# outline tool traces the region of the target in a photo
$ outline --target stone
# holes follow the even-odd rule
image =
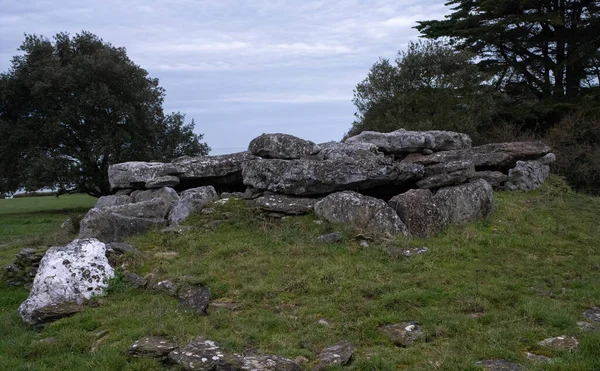
[[[526,359],[536,362],[548,362],[552,360],[552,359],[543,355],[527,352],[526,355]]]
[[[106,207],[99,209],[109,213],[138,218],[147,218],[164,219],[167,215],[171,207],[171,206],[168,202],[161,198],[154,198],[149,200],[109,207]]]
[[[224,223],[226,221],[222,220],[214,220],[212,221],[207,223],[203,226],[205,229],[214,230],[220,225]]]
[[[396,259],[401,258],[408,258],[414,256],[423,254],[429,251],[430,250],[426,247],[404,248],[404,249],[393,247],[389,247],[387,250],[388,254],[392,257]]]
[[[578,348],[579,344],[578,340],[573,337],[569,337],[565,335],[553,337],[542,340],[538,344],[542,346],[548,347],[557,350],[567,350],[572,351]]]
[[[319,361],[317,365],[312,369],[316,371],[325,370],[333,366],[344,366],[350,362],[354,351],[354,347],[350,342],[346,341],[342,341],[337,344],[333,346],[327,348],[321,351],[317,357]]]
[[[302,371],[302,367],[296,362],[279,356],[273,355],[249,356],[244,356],[234,355],[234,359],[236,359],[239,366],[232,369],[239,370],[264,371]]]
[[[123,275],[123,279],[134,287],[138,288],[142,288],[146,286],[147,284],[147,280],[141,276],[135,273],[125,271]]]
[[[592,308],[587,310],[583,312],[583,316],[591,321],[595,322],[600,323],[600,307],[594,307]]]
[[[263,211],[281,213],[288,215],[301,215],[309,213],[313,210],[314,206],[318,199],[312,198],[306,198],[294,197],[283,195],[267,195],[256,198],[251,202]]]
[[[168,175],[176,175],[180,172],[175,165],[169,163],[149,162],[126,162],[108,166],[108,176],[111,190],[126,189],[138,189],[146,187],[146,183],[158,178]]]
[[[409,321],[396,324],[392,324],[379,327],[377,330],[394,342],[395,345],[401,347],[407,347],[411,346],[416,342],[424,340],[425,336],[418,322],[416,321]]]
[[[446,223],[462,223],[486,219],[494,210],[494,198],[492,186],[484,180],[479,179],[468,183],[439,189],[433,198],[434,202],[438,207]]]
[[[134,202],[138,202],[149,201],[156,199],[161,199],[165,201],[169,205],[168,210],[169,212],[180,200],[178,193],[173,188],[167,187],[163,187],[144,191],[139,191],[134,194],[133,198]]]
[[[315,204],[315,214],[318,218],[323,219],[336,224],[348,224],[358,229],[368,231],[375,231],[393,236],[400,235],[408,236],[408,230],[394,210],[385,203],[385,201],[369,196],[365,196],[353,191],[345,191],[331,194]]]
[[[204,156],[192,157],[186,156],[175,159],[171,162],[177,169],[180,180],[180,187],[186,189],[194,187],[210,185],[217,187],[218,186],[237,190],[243,187],[242,180],[242,167],[246,162],[255,160],[257,157],[248,152],[240,152],[238,153],[215,156]]]
[[[424,172],[424,176],[427,177],[435,175],[442,174],[452,173],[461,170],[468,170],[472,169],[474,172],[474,165],[472,160],[454,160],[441,163],[430,165],[425,167]]]
[[[534,160],[544,156],[551,151],[550,147],[540,142],[510,142],[508,143],[492,143],[472,148],[474,164],[477,170],[495,170],[500,171],[509,169],[515,165],[518,160]]]
[[[520,371],[524,368],[518,364],[504,360],[483,360],[475,363],[475,365],[487,371]]]
[[[448,151],[432,152],[431,154],[417,153],[410,153],[401,161],[408,162],[423,165],[428,167],[430,166],[452,162],[459,161],[466,161],[473,162],[473,154],[471,149],[464,149],[460,150],[452,150]]]
[[[166,227],[167,221],[161,218],[142,218],[123,215],[111,212],[112,208],[98,209],[95,208],[90,210],[84,219],[80,222],[80,229],[79,238],[96,238],[104,242],[120,242],[126,237],[142,233],[154,228]]]
[[[264,158],[279,159],[296,159],[316,154],[320,151],[320,147],[314,143],[288,134],[274,133],[276,134],[263,134],[255,138],[250,142],[248,150],[254,155]]]
[[[209,304],[209,309],[212,310],[226,309],[230,311],[234,311],[238,310],[241,306],[237,303],[225,300],[220,299],[222,300],[216,299],[218,300],[212,301]]]
[[[494,188],[500,188],[508,179],[508,175],[505,174],[499,171],[476,171],[470,178],[474,180],[478,179],[482,179],[488,182]]]
[[[212,204],[214,201],[218,200],[218,194],[212,186],[204,186],[202,187],[194,188],[183,191],[180,195],[180,200],[173,208],[168,218],[170,225],[177,225],[184,221],[190,214],[198,212],[208,205]]]
[[[145,188],[150,189],[160,188],[165,187],[174,187],[180,184],[180,180],[177,176],[169,175],[159,176],[147,181],[145,184]]]
[[[431,191],[427,189],[413,189],[389,199],[388,203],[395,211],[407,228],[411,235],[418,237],[426,237],[431,236],[439,232],[446,224],[446,218],[435,202],[434,197]]]
[[[33,281],[37,273],[40,262],[47,251],[47,247],[39,247],[35,248],[25,248],[19,251],[16,255],[13,264],[5,267],[7,280],[6,283],[12,286],[20,286],[29,287]]]
[[[472,142],[470,138],[467,134],[446,131],[427,131],[423,132],[411,131],[401,129],[388,133],[384,133],[369,131],[365,131],[344,141],[347,143],[361,142],[374,144],[381,150],[386,153],[398,154],[414,152],[419,152],[424,149],[429,149],[433,151],[443,151],[465,149],[471,148]]]
[[[115,196],[130,195],[133,191],[133,189],[120,189],[114,193]]]
[[[442,173],[428,176],[423,179],[418,181],[417,184],[418,187],[423,189],[438,188],[451,185],[461,184],[471,178],[474,173],[474,168],[469,168],[455,171],[448,173]]]
[[[383,186],[399,186],[410,183],[422,177],[424,172],[424,166],[416,164],[394,162],[390,159],[381,157],[339,160],[325,160],[321,161],[313,159],[285,160],[273,159],[274,160],[261,159],[246,163],[243,169],[244,184],[263,190],[290,195],[303,196],[311,196],[322,195],[344,190],[363,190]]]
[[[326,234],[317,237],[316,241],[318,242],[327,243],[337,243],[342,241],[343,240],[343,236],[341,232],[334,232]]]
[[[135,357],[145,357],[156,358],[162,360],[166,359],[169,353],[177,348],[177,344],[165,338],[157,336],[147,336],[135,341],[129,348],[128,353]]]
[[[318,324],[322,326],[329,327],[331,326],[329,322],[330,321],[328,321],[324,319],[320,319],[317,321],[317,325]]]
[[[108,207],[124,205],[132,203],[133,201],[131,197],[127,195],[112,195],[108,196],[103,196],[98,199],[94,207],[97,208],[104,208]]]
[[[319,144],[321,151],[316,155],[314,157],[320,160],[336,160],[368,158],[379,157],[383,157],[384,153],[379,151],[376,145],[369,143],[355,142],[349,143],[333,141]]]
[[[70,314],[74,311],[80,310],[85,301],[95,296],[103,295],[108,285],[108,280],[114,276],[113,268],[109,264],[106,255],[105,244],[95,239],[77,239],[65,246],[58,246],[50,248],[41,260],[29,297],[20,306],[18,310],[22,318],[26,323],[36,325],[51,319]]]
[[[194,228],[191,226],[174,225],[161,229],[161,233],[167,234],[171,234],[182,235],[191,231]]]
[[[172,362],[180,365],[186,370],[191,371],[240,370],[240,368],[233,368],[237,365],[239,366],[239,362],[229,355],[226,355],[214,341],[196,338],[182,348],[172,350],[168,355],[168,359]]]
[[[549,173],[550,169],[548,165],[543,165],[537,161],[517,161],[516,166],[512,169],[509,170],[508,179],[504,185],[505,189],[513,191],[519,190],[522,191],[527,191],[539,188],[544,182]]]
[[[555,162],[556,160],[556,155],[553,153],[548,153],[542,157],[537,159],[538,162],[543,165],[549,165]]]
[[[170,280],[164,280],[158,282],[154,285],[153,289],[166,293],[171,296],[176,296],[179,288],[177,284]]]
[[[194,287],[184,288],[179,291],[178,296],[180,300],[180,304],[186,309],[194,312],[201,315],[206,315],[209,306],[211,293],[209,288],[205,286]]]
[[[140,251],[128,243],[118,242],[114,242],[110,243],[106,243],[105,246],[106,247],[107,255],[111,253],[118,254],[118,255],[129,254],[136,254],[140,252]]]
[[[580,330],[586,332],[591,332],[596,330],[596,327],[592,324],[588,322],[583,321],[580,321],[576,322],[576,324],[579,329]]]

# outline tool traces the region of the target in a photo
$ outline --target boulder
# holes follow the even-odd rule
[[[515,165],[518,160],[532,160],[540,158],[549,153],[551,149],[546,145],[540,142],[510,142],[508,143],[492,143],[472,148],[474,164],[477,170],[507,170]]]
[[[134,202],[138,202],[149,201],[156,199],[163,199],[169,205],[168,209],[169,211],[179,202],[180,198],[177,192],[173,188],[167,187],[161,187],[163,188],[154,189],[143,191],[135,191],[132,198]]]
[[[319,144],[321,151],[313,157],[320,160],[342,160],[350,158],[358,159],[362,158],[383,157],[384,153],[379,151],[376,145],[370,143],[354,142],[348,143],[331,141],[333,142],[328,142]]]
[[[424,149],[428,149],[434,151],[443,151],[465,149],[471,148],[472,142],[470,138],[467,134],[446,131],[427,131],[423,132],[411,131],[401,129],[388,133],[384,133],[369,131],[365,131],[355,136],[346,139],[346,143],[362,142],[374,144],[381,150],[386,153],[399,154],[415,152],[419,152]]]
[[[455,150],[435,152],[428,155],[421,153],[410,153],[401,161],[405,162],[409,162],[426,166],[430,166],[440,164],[457,161],[469,161],[473,162],[473,154],[471,149],[465,149],[461,150]]]
[[[383,233],[393,236],[400,235],[408,236],[408,230],[394,210],[390,207],[382,200],[373,197],[365,196],[353,191],[344,191],[329,195],[315,204],[315,214],[318,218],[327,220],[332,223],[343,224],[348,224],[358,229]]]
[[[156,218],[161,219],[165,218],[168,213],[171,206],[168,202],[161,198],[155,198],[144,201],[115,206],[105,207],[98,209],[107,212],[131,217],[142,218]]]
[[[527,191],[539,188],[544,182],[549,173],[550,169],[548,165],[544,165],[537,161],[518,161],[515,167],[509,171],[508,178],[504,185],[505,189],[513,191],[519,190],[522,191]]]
[[[98,199],[94,207],[97,208],[103,208],[124,205],[129,204],[133,202],[133,200],[130,196],[126,195],[111,195],[107,196],[103,196]]]
[[[289,215],[299,215],[306,214],[312,211],[318,199],[308,198],[292,197],[283,195],[267,195],[256,198],[251,202],[264,211],[271,212],[281,213]]]
[[[202,187],[194,188],[183,191],[180,195],[180,200],[173,208],[168,218],[171,225],[175,225],[179,224],[187,218],[192,213],[198,212],[208,205],[219,199],[216,190],[211,186],[204,186]]]
[[[411,235],[418,237],[426,237],[431,236],[438,232],[445,226],[446,222],[444,215],[434,201],[434,197],[431,191],[427,189],[414,189],[398,195],[389,200],[388,204],[393,208],[407,228]]]
[[[498,171],[476,171],[470,178],[474,180],[478,179],[482,179],[488,182],[492,187],[497,188],[501,187],[508,179],[508,175]]]
[[[244,184],[260,189],[282,194],[308,196],[321,195],[344,190],[363,190],[380,186],[397,186],[407,184],[421,178],[424,172],[422,165],[407,163],[394,162],[390,159],[376,157],[369,158],[338,160],[325,160],[321,161],[313,159],[287,160],[270,160],[262,159],[245,163],[243,171]]]
[[[145,188],[150,189],[160,188],[165,187],[174,187],[180,184],[180,180],[177,176],[169,175],[159,176],[154,178],[150,180],[145,183]]]
[[[167,220],[160,218],[143,218],[123,215],[109,211],[112,208],[100,209],[94,209],[90,210],[80,224],[80,229],[79,238],[96,238],[104,242],[120,242],[126,237],[142,233],[154,228],[163,227],[167,226]]]
[[[349,363],[352,357],[354,351],[354,347],[350,342],[346,341],[342,341],[337,344],[333,346],[327,348],[323,350],[319,353],[318,357],[319,363],[312,369],[315,371],[325,370],[333,366],[343,366]]]
[[[211,293],[209,288],[205,286],[199,286],[197,287],[190,287],[179,290],[178,296],[180,300],[180,304],[185,308],[198,314],[203,315],[207,315],[207,310],[209,306]]]
[[[145,188],[147,183],[168,175],[178,175],[178,169],[171,163],[148,162],[126,162],[109,166],[108,175],[111,190],[134,188]]]
[[[156,358],[162,360],[166,359],[169,353],[177,348],[177,345],[173,342],[162,337],[156,336],[147,336],[135,341],[129,348],[128,353],[135,357],[145,357]]]
[[[95,239],[77,239],[65,246],[58,246],[50,248],[41,260],[29,297],[20,306],[18,310],[23,320],[30,324],[38,324],[70,314],[80,310],[85,301],[95,296],[103,294],[108,285],[108,280],[114,276],[114,272],[105,255],[105,244]]]
[[[243,187],[242,180],[242,167],[246,162],[254,160],[258,158],[247,152],[215,156],[206,156],[192,157],[186,156],[175,159],[172,163],[177,169],[181,183],[180,187],[185,189],[194,187],[210,185],[234,189]]]
[[[465,182],[472,177],[475,172],[474,167],[463,169],[446,173],[440,173],[428,176],[420,180],[416,183],[417,187],[423,189],[427,189],[438,188],[447,186],[452,185],[461,184]]]
[[[438,207],[446,223],[461,223],[485,219],[494,211],[494,198],[492,186],[484,180],[480,179],[468,183],[439,189],[433,198],[434,202]]]
[[[542,157],[537,159],[538,162],[543,165],[548,165],[554,163],[556,160],[556,155],[553,153],[548,153]]]
[[[249,150],[252,154],[263,158],[282,159],[296,159],[316,154],[320,151],[320,147],[311,141],[301,139],[297,137],[286,134],[277,133],[273,134],[263,134],[251,141],[249,145]]]

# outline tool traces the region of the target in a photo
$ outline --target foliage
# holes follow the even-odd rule
[[[487,78],[471,61],[472,54],[462,51],[458,51],[440,42],[432,41],[410,43],[406,51],[399,52],[394,65],[389,60],[381,59],[373,65],[366,79],[357,85],[354,92],[354,103],[357,108],[357,119],[348,135],[354,135],[365,130],[388,132],[402,128],[410,130],[428,130],[441,128],[469,133],[477,140],[482,129],[488,127],[495,113],[495,107],[499,99],[494,92],[491,86],[485,84]]]
[[[107,169],[110,164],[127,161],[169,160],[182,155],[198,155],[208,153],[208,146],[199,142],[203,135],[193,134],[194,122],[185,123],[185,116],[180,113],[164,115],[162,107],[165,92],[156,79],[149,77],[146,71],[129,59],[124,48],[117,48],[88,32],[83,32],[72,37],[65,33],[57,34],[52,42],[41,36],[27,35],[20,48],[21,54],[13,57],[11,68],[0,76],[0,161],[0,192],[11,192],[21,188],[32,190],[50,186],[63,191],[77,190],[97,197],[108,193]]]
[[[563,181],[552,175],[540,190],[529,192],[495,192],[496,211],[488,221],[452,227],[427,240],[412,239],[375,240],[365,249],[353,240],[354,233],[340,225],[315,224],[312,215],[278,220],[261,218],[243,202],[233,199],[224,205],[216,205],[213,215],[197,215],[188,222],[193,230],[177,236],[153,232],[129,240],[143,253],[125,257],[118,266],[142,275],[154,273],[159,280],[169,278],[181,283],[207,284],[211,289],[213,302],[234,302],[239,306],[235,311],[211,306],[207,317],[183,311],[177,299],[165,294],[118,284],[94,306],[37,330],[23,324],[15,310],[27,296],[27,290],[0,285],[0,369],[61,370],[155,370],[178,369],[155,360],[129,357],[126,351],[133,341],[145,335],[163,335],[183,345],[197,335],[218,342],[225,350],[246,354],[261,353],[308,358],[307,370],[314,368],[317,352],[346,338],[357,347],[351,364],[345,370],[476,370],[474,362],[484,359],[507,359],[522,364],[526,369],[563,370],[591,370],[600,368],[600,332],[582,332],[575,323],[583,320],[582,311],[599,304],[600,258],[595,252],[600,244],[597,220],[600,198],[567,192]],[[419,320],[429,340],[401,350],[375,330],[379,325],[410,320]],[[581,344],[576,352],[558,352],[538,346],[539,340],[558,335],[576,336]],[[390,257],[386,249],[429,246],[429,253],[407,259]],[[322,245],[314,240],[318,235],[336,230],[344,232],[343,243]],[[524,358],[527,351],[553,357],[553,362],[539,364]],[[0,253],[0,267],[10,263],[21,246],[11,244],[9,253]],[[213,220],[225,220],[215,230],[202,227]],[[330,327],[319,324],[319,319],[328,320]]]

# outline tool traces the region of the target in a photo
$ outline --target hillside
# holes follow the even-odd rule
[[[122,256],[118,268],[146,276],[151,274],[154,281],[170,279],[180,284],[202,284],[210,287],[212,304],[206,317],[183,311],[177,299],[164,293],[132,287],[120,274],[111,284],[108,296],[94,299],[85,311],[52,323],[38,331],[22,323],[16,309],[27,296],[27,289],[8,287],[4,277],[0,283],[0,370],[148,370],[179,369],[150,359],[129,357],[127,351],[133,341],[147,335],[161,335],[183,345],[198,336],[218,342],[224,350],[247,354],[274,354],[303,361],[305,369],[312,369],[321,350],[346,339],[355,346],[352,362],[339,370],[476,370],[475,361],[501,358],[534,370],[591,370],[600,368],[600,332],[580,330],[576,322],[586,320],[581,312],[600,305],[600,227],[598,222],[600,198],[571,193],[561,180],[551,176],[539,190],[530,192],[495,192],[496,211],[484,222],[449,227],[430,239],[376,239],[362,247],[354,238],[359,232],[326,223],[317,224],[312,215],[271,219],[236,198],[215,207],[215,213],[195,215],[185,223],[192,228],[179,235],[152,232],[127,240],[141,252]],[[59,230],[60,222],[53,222],[57,232],[35,237],[0,236],[0,265],[11,264],[16,253],[24,247],[64,243],[75,237]],[[379,326],[417,320],[425,335],[412,346],[400,348],[378,331]],[[560,335],[575,336],[580,343],[576,351],[558,351],[538,344],[542,339]],[[316,242],[318,235],[340,230],[344,237],[341,243]],[[404,258],[404,249],[428,247],[424,254]],[[18,209],[9,214],[0,212],[0,225],[19,217]],[[552,357],[551,362],[527,360],[526,352]],[[31,225],[43,224],[43,218],[31,217]],[[74,211],[55,211],[64,219]],[[0,200],[0,210],[4,209],[7,200]]]

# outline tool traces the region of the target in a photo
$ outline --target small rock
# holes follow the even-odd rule
[[[396,324],[387,325],[379,327],[378,330],[394,342],[395,345],[401,347],[407,347],[412,345],[416,342],[424,339],[424,334],[418,322],[416,321],[409,321]]]
[[[161,359],[165,359],[169,353],[177,348],[176,344],[162,337],[154,336],[149,336],[136,340],[129,348],[129,354],[135,357],[148,357]]]
[[[164,292],[172,296],[176,296],[177,295],[178,287],[173,281],[169,280],[165,280],[158,282],[154,287],[155,290]]]
[[[299,356],[295,358],[294,358],[293,362],[294,362],[300,365],[306,364],[310,362],[311,361],[307,358],[303,356]]]
[[[359,243],[360,247],[365,248],[369,247],[369,243],[365,240],[361,240]]]
[[[147,282],[147,280],[139,275],[131,272],[125,271],[123,276],[124,280],[133,286],[137,288],[141,288],[146,286]]]
[[[539,345],[555,349],[556,350],[567,350],[571,351],[577,349],[579,344],[578,340],[573,337],[568,337],[565,335],[554,337],[548,338],[543,340],[538,343]]]
[[[596,329],[596,327],[590,323],[588,322],[582,321],[578,321],[576,324],[581,331],[589,332],[597,330]]]
[[[221,224],[224,223],[224,220],[214,220],[204,225],[203,227],[207,229],[214,230]]]
[[[548,362],[552,360],[552,359],[543,355],[534,354],[534,353],[527,352],[526,354],[526,358],[533,361],[540,362]]]
[[[200,286],[198,287],[187,288],[182,290],[181,289],[178,295],[180,302],[183,307],[196,313],[202,315],[206,315],[209,306],[210,298],[211,293],[209,288],[205,286]]]
[[[600,323],[600,307],[594,307],[590,309],[583,312],[583,316],[588,319],[594,322]]]
[[[331,366],[335,366],[338,365],[342,366],[348,364],[352,357],[354,351],[354,347],[350,342],[346,341],[341,341],[341,342],[331,347],[322,350],[318,356],[319,362],[313,369],[313,370],[317,371],[326,369]]]
[[[317,323],[320,325],[328,327],[330,327],[330,323],[326,320],[324,319],[320,319]]]
[[[216,209],[212,208],[205,208],[201,210],[201,214],[206,215],[214,214],[216,211]]]
[[[406,258],[414,256],[423,254],[429,251],[430,250],[426,247],[419,247],[402,249],[400,248],[391,247],[387,249],[388,253],[394,258],[399,258],[404,257]]]
[[[343,237],[342,233],[338,232],[334,232],[326,234],[317,237],[317,242],[330,243],[334,243],[341,242],[343,238]]]
[[[522,370],[522,366],[518,364],[504,360],[483,360],[475,363],[475,365],[484,369],[487,371],[518,371]]]
[[[186,233],[192,230],[192,227],[190,226],[173,225],[165,228],[161,230],[161,233],[170,234],[177,234],[181,235]]]

